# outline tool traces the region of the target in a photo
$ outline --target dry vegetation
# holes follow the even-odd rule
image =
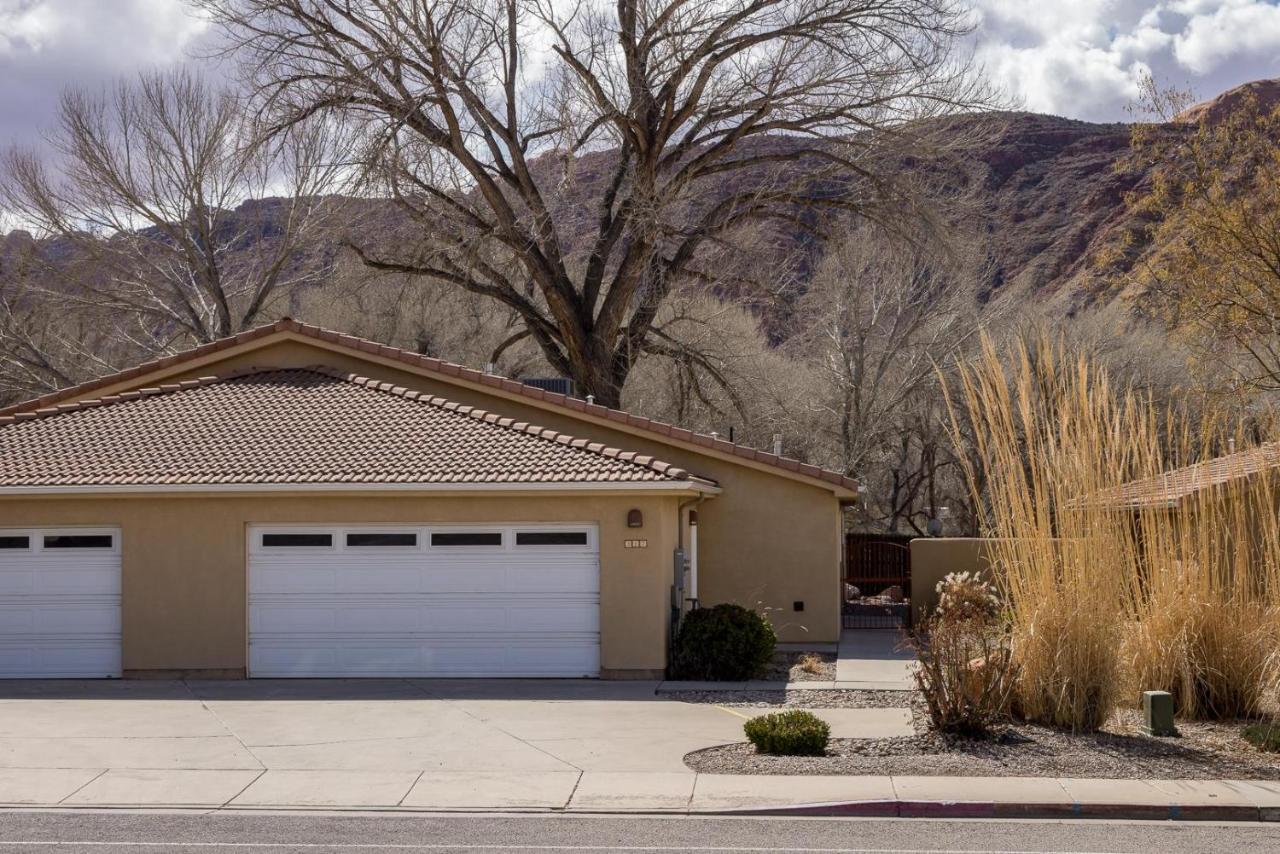
[[[979,454],[969,466],[970,481],[985,487],[980,511],[982,532],[992,539],[993,574],[1005,597],[1012,646],[1019,673],[1014,707],[1025,719],[1075,731],[1095,731],[1108,722],[1119,705],[1133,703],[1142,689],[1173,692],[1180,714],[1189,718],[1222,719],[1256,716],[1274,699],[1277,685],[1276,644],[1280,629],[1280,543],[1275,476],[1270,471],[1213,485],[1201,469],[1196,491],[1181,503],[1170,504],[1161,472],[1221,454],[1233,434],[1222,420],[1202,417],[1193,423],[1183,411],[1155,407],[1148,397],[1114,383],[1094,361],[1042,336],[1026,340],[1002,358],[988,340],[977,359],[961,368],[950,399],[955,424],[972,424]],[[1148,478],[1145,487],[1124,486]]]

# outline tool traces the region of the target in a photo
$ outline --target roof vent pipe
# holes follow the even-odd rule
[[[783,448],[782,441],[783,438],[781,433],[775,433],[773,436],[773,454],[776,456],[781,457]]]
[[[595,401],[595,396],[592,394],[588,394],[586,397],[586,401],[588,405],[594,405]]]
[[[1234,437],[1228,438],[1227,443],[1228,453],[1234,454],[1236,450],[1236,441]]]

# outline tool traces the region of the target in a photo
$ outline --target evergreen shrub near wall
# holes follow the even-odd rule
[[[717,681],[742,681],[761,677],[767,670],[776,649],[776,635],[770,623],[759,613],[733,604],[721,604],[713,607],[694,610],[683,617],[675,640],[672,667],[672,678],[682,680]]]

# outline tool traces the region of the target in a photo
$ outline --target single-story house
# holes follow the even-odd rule
[[[831,643],[840,635],[842,505],[857,498],[857,483],[837,473],[492,375],[287,320],[0,410],[0,677],[247,677],[455,676],[655,678],[665,671],[672,621],[692,603],[736,602],[768,613],[782,642]]]

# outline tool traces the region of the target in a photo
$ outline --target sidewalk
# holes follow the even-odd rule
[[[838,648],[834,681],[813,681],[793,682],[771,681],[723,682],[665,681],[658,685],[658,693],[687,691],[848,690],[911,691],[917,688],[912,672],[916,654],[905,646],[903,633],[895,629],[846,629],[842,633]]]
[[[388,772],[309,770],[137,770],[7,769],[0,771],[0,804],[12,808],[93,808],[235,810],[321,809],[421,812],[463,811],[697,814],[782,814],[852,816],[1160,819],[1234,821],[1280,821],[1280,782],[1103,780],[1099,779],[711,775],[688,772]]]

